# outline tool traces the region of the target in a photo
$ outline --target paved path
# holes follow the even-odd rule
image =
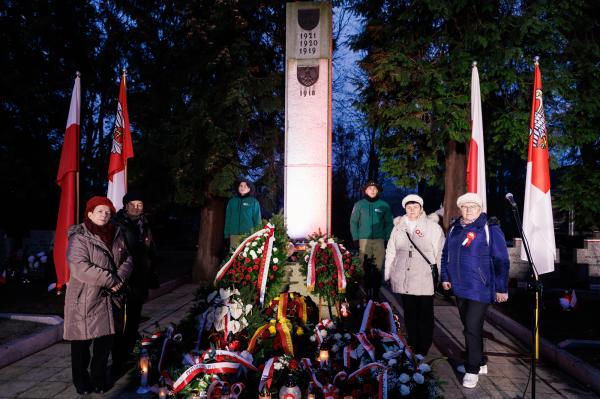
[[[435,309],[434,346],[426,358],[430,360],[440,356],[445,358],[434,362],[433,367],[434,372],[443,381],[444,397],[452,398],[531,398],[531,383],[527,388],[525,395],[523,396],[528,381],[530,360],[528,349],[501,330],[486,322],[484,326],[484,349],[488,359],[488,375],[480,377],[477,389],[462,388],[462,375],[455,371],[455,367],[461,364],[462,353],[464,349],[464,341],[461,322],[456,307],[444,299],[436,298]],[[536,370],[536,398],[550,399],[567,398],[599,398],[595,394],[561,371],[551,365],[540,361]],[[381,292],[399,313],[403,314],[400,302],[397,297],[384,288]]]
[[[63,341],[27,357],[4,368],[0,369],[0,398],[44,399],[48,398],[65,399],[80,398],[72,384],[70,361],[70,344]],[[154,330],[156,321],[163,328],[171,322],[178,322],[185,317],[193,305],[194,295],[197,289],[196,285],[186,284],[177,288],[173,291],[146,303],[143,309],[143,316],[150,318],[139,327],[144,335],[150,335]],[[87,395],[86,398],[151,398],[156,396],[151,394],[143,395],[138,395],[133,392],[131,377],[127,374],[116,382],[114,387],[104,395],[94,394]]]
[[[435,319],[434,345],[427,359],[441,358],[433,363],[434,371],[443,384],[445,398],[520,398],[526,386],[529,368],[527,349],[502,331],[487,323],[484,329],[486,336],[486,351],[489,358],[489,375],[481,377],[478,389],[466,389],[461,386],[461,375],[453,371],[464,349],[461,324],[455,307],[441,300],[436,300]],[[70,347],[68,343],[61,342],[12,364],[0,370],[0,398],[21,398],[25,399],[42,398],[72,399],[78,397],[71,382],[70,357]],[[185,284],[168,293],[149,302],[144,307],[143,315],[150,318],[140,327],[147,336],[154,331],[154,323],[158,322],[163,328],[170,322],[177,322],[184,318],[192,307],[196,285]],[[541,362],[538,368],[538,375],[536,381],[537,398],[599,398],[590,391],[559,370]],[[103,395],[93,394],[85,398],[129,399],[157,397],[151,394],[139,395],[134,392],[137,379],[125,374],[109,392]],[[402,315],[402,309],[395,297],[384,290],[387,298]],[[529,388],[525,397],[531,397]]]

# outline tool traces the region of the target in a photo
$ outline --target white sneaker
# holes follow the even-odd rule
[[[482,365],[484,366],[480,366],[479,375],[483,375],[488,373],[488,369],[487,365]],[[457,372],[464,374],[466,372],[465,367],[464,365],[460,365],[456,367]]]
[[[474,388],[477,386],[478,380],[478,374],[466,373],[463,379],[462,385],[467,388]]]

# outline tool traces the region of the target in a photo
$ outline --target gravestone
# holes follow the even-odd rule
[[[526,287],[521,281],[528,279],[531,273],[531,271],[528,262],[525,260],[521,260],[521,248],[522,242],[521,238],[514,238],[514,246],[508,248],[510,263],[509,278],[517,280],[519,287]],[[556,252],[555,267],[559,263],[560,255],[559,249],[557,247]]]
[[[293,240],[302,239],[319,230],[328,234],[330,230],[331,198],[331,72],[331,31],[332,21],[331,4],[324,2],[295,2],[286,4],[286,56],[285,79],[285,162],[284,209],[288,233]]]
[[[600,290],[600,239],[584,239],[584,249],[580,248],[576,249],[576,263],[588,266],[587,267],[587,273],[590,289]]]

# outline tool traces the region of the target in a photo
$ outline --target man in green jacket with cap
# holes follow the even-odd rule
[[[365,198],[355,203],[351,216],[350,222],[351,234],[356,246],[358,246],[360,259],[363,260],[365,255],[369,257],[374,257],[377,268],[381,271],[383,264],[385,253],[385,242],[389,239],[393,226],[393,219],[391,209],[388,203],[379,198],[380,186],[374,181],[370,181],[364,186]]]

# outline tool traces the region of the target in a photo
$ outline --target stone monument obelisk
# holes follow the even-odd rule
[[[327,2],[287,2],[286,15],[285,121],[285,158],[284,209],[289,237],[296,240],[301,239],[320,229],[324,233],[330,233],[331,197],[331,130],[332,94],[331,33],[332,19],[331,4]]]

